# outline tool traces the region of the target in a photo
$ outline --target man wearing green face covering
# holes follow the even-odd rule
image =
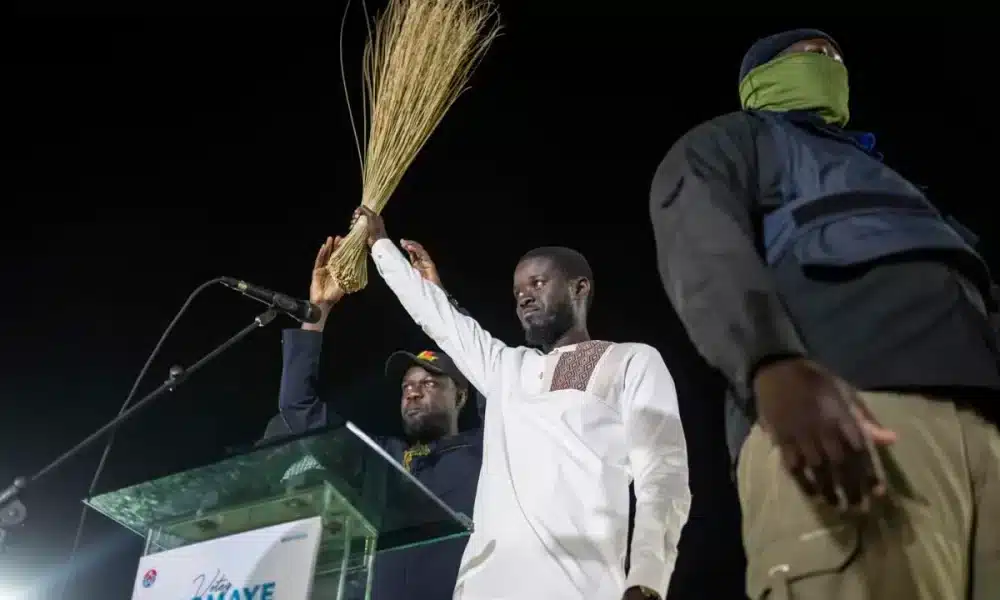
[[[739,78],[740,111],[718,117],[687,132],[668,152],[652,182],[650,207],[663,286],[697,349],[728,380],[726,423],[743,516],[743,539],[748,560],[747,589],[750,598],[959,600],[1000,600],[1000,353],[990,319],[996,311],[990,275],[970,232],[940,213],[917,187],[882,162],[872,134],[849,130],[848,72],[839,45],[823,31],[799,29],[761,39],[745,54]]]

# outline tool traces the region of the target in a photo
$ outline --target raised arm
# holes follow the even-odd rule
[[[665,598],[676,560],[678,543],[689,513],[691,498],[689,487],[686,440],[680,418],[674,382],[659,352],[642,344],[639,351],[631,357],[625,367],[622,403],[625,433],[629,446],[629,462],[634,482],[636,505],[629,571],[625,588],[645,587]]]
[[[291,433],[298,434],[312,429],[324,427],[328,422],[328,408],[318,395],[318,377],[323,333],[314,331],[306,331],[299,329],[288,329],[283,331],[282,346],[283,361],[281,382],[279,393],[279,411]]]
[[[313,266],[309,297],[310,301],[321,309],[321,318],[317,323],[303,324],[302,329],[288,329],[283,332],[282,345],[283,364],[279,396],[279,409],[281,416],[292,433],[296,434],[328,425],[328,407],[320,398],[318,392],[319,369],[323,339],[323,331],[331,310],[344,294],[326,268],[327,261],[342,239],[328,237],[317,253]]]
[[[417,269],[413,267],[396,246],[387,238],[381,218],[367,209],[360,209],[360,213],[368,220],[369,236],[372,257],[379,273],[413,319],[452,359],[473,386],[481,392],[488,393],[493,376],[497,373],[504,354],[512,350],[495,338],[474,320],[457,309],[445,291],[439,286],[426,280]]]
[[[757,195],[757,151],[749,117],[737,112],[706,123],[685,134],[671,149],[657,171],[651,187],[650,210],[657,249],[659,271],[664,288],[695,346],[707,361],[721,371],[746,398],[756,369],[777,359],[805,355],[805,351],[777,293],[770,274],[758,252],[750,208]]]
[[[403,239],[400,243],[401,247],[407,252],[411,266],[426,280],[436,285],[444,291],[450,303],[462,315],[471,318],[471,314],[449,293],[443,285],[435,263],[426,250],[419,242]],[[486,396],[480,389],[473,385],[473,393],[478,414],[481,419],[485,418]]]

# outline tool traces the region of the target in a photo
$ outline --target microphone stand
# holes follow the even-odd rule
[[[128,409],[67,451],[29,478],[17,477],[10,486],[0,491],[0,553],[4,548],[4,541],[9,529],[22,523],[27,515],[27,510],[19,497],[26,488],[40,479],[69,459],[75,456],[106,434],[114,431],[142,409],[158,398],[175,389],[213,359],[240,341],[254,331],[267,325],[277,316],[277,310],[273,307],[256,317],[252,323],[248,325],[186,369],[178,366],[172,367],[167,380]]]

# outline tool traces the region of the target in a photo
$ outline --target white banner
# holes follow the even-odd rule
[[[132,600],[309,600],[322,527],[320,516],[203,542],[143,557],[140,562],[132,596]]]

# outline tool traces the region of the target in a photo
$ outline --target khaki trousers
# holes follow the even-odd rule
[[[997,427],[952,403],[917,396],[885,393],[863,393],[863,399],[880,423],[898,434],[897,442],[879,454],[889,482],[888,496],[865,517],[843,515],[804,496],[792,478],[783,470],[779,453],[759,426],[754,426],[741,452],[738,471],[738,487],[743,517],[743,539],[748,561],[746,584],[750,599],[859,600],[1000,600],[1000,434]]]

